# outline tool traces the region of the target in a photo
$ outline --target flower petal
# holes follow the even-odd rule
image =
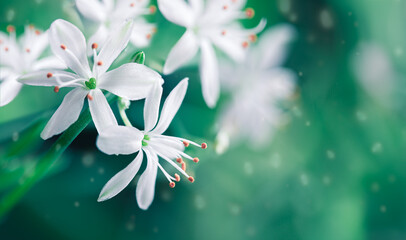
[[[133,22],[130,20],[125,22],[120,26],[119,26],[117,30],[111,33],[111,38],[107,39],[100,51],[97,57],[97,61],[101,61],[103,63],[101,66],[93,65],[98,68],[99,75],[106,72],[113,62],[124,49],[127,45],[131,36],[133,27]]]
[[[87,46],[87,52],[88,56],[89,56],[93,55],[93,51],[92,46],[93,43],[97,43],[99,48],[102,48],[104,45],[109,35],[109,32],[105,25],[101,24],[96,32],[88,39]]]
[[[155,186],[156,179],[158,166],[157,165],[158,161],[158,157],[154,152],[150,152],[148,149],[144,149],[147,159],[147,166],[145,170],[141,176],[137,184],[136,193],[136,197],[139,207],[146,211],[151,204],[154,198]]]
[[[188,85],[188,78],[185,78],[173,89],[166,99],[162,109],[160,118],[158,123],[156,127],[152,132],[155,134],[161,134],[166,130],[176,114],[185,96]]]
[[[90,110],[94,124],[99,134],[102,134],[104,129],[105,129],[111,126],[116,126],[117,122],[115,117],[104,95],[101,91],[100,89],[94,89],[96,90],[92,90],[89,94],[93,97],[93,99],[88,101]]]
[[[45,127],[41,134],[41,138],[45,140],[64,131],[72,124],[77,120],[83,107],[84,99],[87,93],[87,91],[81,88],[76,88],[71,91],[65,96],[63,101],[59,107],[53,115]]]
[[[107,16],[106,10],[102,3],[100,1],[94,0],[76,0],[76,5],[79,11],[84,17],[92,20],[97,22],[101,22],[105,20]]]
[[[60,85],[72,80],[77,79],[80,77],[75,74],[64,71],[56,70],[46,70],[48,71],[41,70],[43,71],[38,71],[21,76],[18,80],[21,83],[29,85],[38,86],[60,86]],[[52,73],[52,77],[49,78],[47,77],[48,73]],[[56,78],[58,78],[58,81],[57,80]],[[60,83],[58,83],[59,80]]]
[[[4,106],[11,102],[18,94],[19,93],[22,86],[22,84],[16,81],[17,76],[13,75],[12,75],[8,77],[1,83],[0,84],[0,107]]]
[[[159,0],[157,1],[159,9],[165,18],[170,21],[178,25],[186,27],[190,27],[194,23],[196,16],[195,16],[192,8],[183,0]]]
[[[199,43],[197,38],[195,34],[191,30],[187,30],[185,33],[171,50],[165,63],[163,70],[164,74],[169,74],[171,73],[186,63],[193,58],[196,54],[199,48]]]
[[[231,34],[231,31],[227,31],[227,34],[223,36],[222,34],[218,34],[214,33],[210,35],[210,38],[214,44],[236,62],[240,62],[244,60],[245,58],[246,51],[242,45],[243,41],[245,40],[240,40]]]
[[[133,127],[121,126],[112,126],[107,128],[98,136],[96,144],[100,151],[110,155],[116,154],[117,155],[121,154],[124,155],[132,154],[140,150],[141,146],[141,142],[144,135],[137,129]]]
[[[33,70],[52,69],[65,69],[66,67],[66,66],[60,59],[55,56],[50,56],[41,59],[33,63],[33,67],[32,65]]]
[[[115,196],[119,193],[132,181],[139,169],[141,165],[143,157],[143,154],[141,150],[137,155],[135,159],[125,168],[112,177],[106,184],[101,191],[101,192],[97,201],[99,202],[107,200]]]
[[[149,23],[143,20],[140,19],[135,22],[134,21],[134,26],[132,34],[130,40],[132,44],[139,48],[148,46],[151,40],[152,36],[156,30],[156,24]]]
[[[202,86],[203,96],[207,105],[211,108],[215,107],[216,104],[219,97],[220,89],[219,79],[218,64],[216,56],[213,48],[211,44],[207,40],[203,40],[201,44],[201,57],[200,74],[201,82]]]
[[[54,54],[58,57],[71,69],[75,72],[83,77],[90,78],[90,70],[88,61],[86,53],[86,42],[84,37],[81,31],[77,27],[70,23],[62,19],[58,19],[53,22],[50,28],[49,33],[49,37],[51,48]],[[66,51],[61,48],[62,44],[66,47]]]
[[[159,113],[159,108],[162,95],[162,87],[159,83],[155,83],[152,88],[151,88],[147,97],[145,101],[144,112],[144,132],[148,132],[156,125]]]
[[[29,52],[25,51],[23,53],[25,59],[30,62],[35,61],[43,52],[48,45],[49,43],[48,37],[48,33],[47,32],[43,33],[39,33],[36,29],[26,25],[24,33],[20,38],[19,40],[21,44],[21,46],[25,49],[29,49]]]
[[[139,64],[135,63],[130,63],[122,65],[118,68],[108,72],[104,74],[99,78],[98,87],[99,87],[115,94],[121,97],[124,97],[130,100],[137,100],[145,98],[148,95],[149,91],[155,83],[163,84],[163,79],[158,73],[144,65]]]

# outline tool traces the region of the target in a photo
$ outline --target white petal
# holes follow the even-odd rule
[[[178,25],[182,26],[187,27],[191,26],[194,22],[196,17],[192,8],[183,0],[158,0],[158,5],[159,9],[166,19]]]
[[[135,159],[125,168],[119,172],[109,180],[103,188],[101,192],[97,201],[99,202],[107,200],[115,196],[119,193],[132,181],[139,169],[141,165],[143,157],[143,155],[142,151],[140,151]]]
[[[148,46],[154,33],[156,28],[156,24],[148,23],[143,20],[136,20],[138,21],[134,22],[134,26],[130,41],[134,45],[139,48]]]
[[[137,100],[145,98],[148,95],[149,91],[155,83],[163,84],[163,80],[161,76],[156,72],[149,68],[144,65],[139,64],[135,63],[130,63],[122,65],[118,68],[108,72],[104,74],[99,78],[98,87],[99,87],[113,93],[118,96],[126,98],[130,100]]]
[[[14,74],[12,69],[8,67],[0,67],[0,81],[5,79],[10,76],[12,75],[10,74]]]
[[[190,5],[192,8],[196,16],[201,14],[203,10],[204,5],[204,1],[202,0],[189,0]]]
[[[200,75],[202,87],[203,96],[207,105],[212,108],[215,106],[219,97],[220,89],[219,79],[218,64],[216,56],[213,48],[211,44],[207,41],[203,40],[201,44],[201,56]]]
[[[166,99],[162,109],[160,118],[158,123],[156,127],[152,132],[155,134],[161,134],[166,130],[176,114],[185,96],[188,85],[188,78],[185,78],[173,89]]]
[[[60,83],[64,84],[64,83],[80,78],[77,75],[69,72],[57,70],[41,70],[43,71],[38,71],[21,76],[18,80],[21,83],[29,85],[38,86],[60,86]],[[49,78],[47,76],[48,73],[52,73],[53,76]],[[59,84],[57,80],[56,79],[57,77],[60,82]],[[66,86],[69,87],[69,85]]]
[[[157,168],[158,156],[153,152],[151,152],[144,148],[147,158],[147,166],[145,170],[141,176],[137,184],[136,192],[136,196],[139,207],[146,211],[151,204],[154,198],[155,186],[158,166]]]
[[[148,132],[156,125],[159,113],[159,108],[162,95],[162,87],[159,83],[155,83],[151,89],[145,101],[144,112],[144,132]]]
[[[121,126],[112,126],[107,128],[98,136],[96,144],[100,151],[110,155],[116,154],[117,155],[121,154],[124,155],[132,154],[140,150],[141,146],[141,142],[144,135],[137,129],[133,127]]]
[[[62,60],[68,67],[81,76],[86,78],[90,77],[90,70],[88,61],[86,53],[86,42],[84,37],[81,31],[77,27],[70,23],[64,20],[58,19],[53,22],[50,28],[49,33],[49,37],[51,48],[54,54]],[[61,48],[62,44],[66,46],[66,51]]]
[[[92,90],[89,94],[93,97],[93,99],[88,101],[90,110],[94,124],[99,134],[102,134],[104,129],[108,128],[108,127],[117,125],[117,122],[115,117],[104,95],[101,91],[100,89],[94,89],[96,90]]]
[[[138,17],[141,15],[151,14],[147,6],[150,2],[147,0],[138,1],[130,0],[118,0],[116,4],[115,10],[112,12],[110,17],[116,21],[118,21],[126,19],[133,19]]]
[[[43,52],[48,45],[49,43],[48,38],[48,34],[47,32],[38,34],[37,30],[29,26],[24,27],[26,28],[24,33],[19,40],[23,49],[29,49],[30,51],[28,52],[24,51],[23,53],[26,60],[26,61],[31,62],[37,59]]]
[[[87,91],[81,88],[76,88],[71,91],[65,96],[63,101],[51,118],[44,129],[41,134],[41,138],[45,140],[64,131],[72,124],[77,120],[83,107],[84,99],[87,93]]]
[[[133,21],[127,21],[119,26],[117,30],[112,32],[110,38],[106,41],[101,49],[99,55],[98,53],[97,61],[101,61],[103,64],[100,66],[95,65],[98,69],[99,74],[106,72],[113,62],[124,49],[127,45],[129,41],[130,37],[132,33]]]
[[[227,31],[227,34],[223,36],[222,34],[214,33],[210,36],[210,38],[216,46],[220,49],[236,62],[240,62],[244,60],[245,59],[246,51],[242,45],[243,41],[246,41],[244,40],[239,40],[234,36],[232,35],[230,31]]]
[[[50,56],[41,59],[33,63],[33,67],[32,65],[33,70],[52,69],[64,69],[68,67],[58,58],[54,56]]]
[[[101,22],[105,20],[107,16],[106,15],[106,10],[102,3],[101,2],[96,0],[76,0],[76,5],[80,13],[86,18],[90,19],[94,21]]]
[[[12,75],[7,78],[1,83],[0,84],[0,107],[4,106],[11,102],[18,94],[22,86],[22,84],[18,82],[17,82],[16,78],[18,78],[14,75]]]
[[[163,70],[164,74],[169,74],[186,63],[190,60],[195,56],[197,52],[199,47],[199,43],[197,38],[195,34],[191,30],[187,30],[185,33],[171,50],[165,63]]]
[[[88,56],[93,55],[93,51],[92,46],[93,43],[97,43],[99,48],[102,48],[104,45],[109,35],[109,32],[107,28],[102,24],[101,24],[96,32],[88,39],[87,48],[87,52]]]

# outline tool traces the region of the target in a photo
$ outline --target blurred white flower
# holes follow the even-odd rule
[[[219,118],[219,130],[216,141],[217,143],[216,150],[219,154],[227,150],[228,145],[242,139],[254,145],[262,144],[269,140],[275,127],[280,125],[282,113],[278,104],[282,101],[292,96],[295,85],[295,74],[289,70],[280,67],[287,55],[287,46],[294,36],[295,32],[290,25],[280,25],[267,30],[260,38],[258,45],[252,47],[249,52],[246,61],[240,64],[226,65],[222,68],[222,81],[226,89],[230,93],[231,99],[224,107]]]
[[[163,71],[164,74],[169,74],[185,64],[193,58],[197,53],[200,48],[201,51],[200,74],[203,96],[206,102],[209,107],[215,107],[220,93],[220,86],[219,79],[218,64],[213,44],[234,60],[240,62],[244,60],[245,56],[245,51],[250,42],[256,41],[256,34],[264,29],[267,22],[263,19],[257,27],[253,29],[245,29],[239,24],[237,20],[245,18],[252,18],[254,14],[253,9],[249,8],[244,11],[240,10],[245,6],[246,0],[209,0],[205,2],[202,0],[189,0],[189,5],[183,0],[158,0],[158,6],[163,15],[170,21],[187,29],[185,33],[172,49],[165,63]]]
[[[17,78],[24,74],[43,69],[55,69],[66,68],[55,56],[44,57],[40,57],[49,44],[48,41],[48,35],[38,30],[34,26],[30,25],[25,27],[25,32],[17,41],[16,36],[15,29],[12,25],[7,28],[9,35],[8,35],[0,31],[0,106],[3,106],[11,102],[17,95],[22,87],[21,83],[17,82]]]
[[[118,68],[107,72],[108,69],[114,61],[126,46],[129,40],[133,23],[130,21],[124,22],[110,38],[106,42],[103,48],[97,53],[98,46],[96,42],[91,45],[94,53],[93,60],[93,70],[90,69],[88,59],[86,53],[86,44],[85,39],[81,31],[69,22],[60,19],[53,22],[49,31],[49,36],[51,48],[55,55],[61,59],[74,73],[63,71],[40,71],[22,76],[19,81],[24,84],[40,86],[55,86],[54,91],[58,92],[61,87],[73,87],[74,89],[67,94],[62,103],[50,120],[41,134],[44,140],[64,131],[78,119],[83,106],[85,97],[87,96],[94,124],[99,132],[107,126],[117,123],[113,113],[101,89],[106,90],[118,96],[127,98],[131,100],[136,100],[144,98],[155,83],[162,84],[163,80],[159,74],[143,65],[135,63],[131,63],[125,64]]]
[[[155,185],[158,167],[168,180],[171,188],[175,187],[175,181],[180,181],[180,177],[177,173],[172,176],[162,167],[158,160],[158,156],[170,164],[192,182],[195,180],[185,172],[186,165],[182,158],[183,157],[198,163],[199,158],[193,158],[184,152],[184,148],[192,144],[205,149],[208,145],[204,143],[200,145],[191,141],[181,138],[163,135],[177,112],[184,98],[188,84],[188,79],[186,78],[179,83],[172,91],[167,98],[163,106],[159,120],[158,119],[160,101],[162,93],[162,89],[157,83],[146,99],[144,110],[144,122],[145,128],[142,132],[135,128],[130,126],[114,126],[107,129],[98,136],[97,145],[100,150],[107,154],[131,154],[139,151],[135,159],[125,168],[114,176],[103,188],[97,201],[104,201],[113,197],[123,190],[132,180],[137,173],[141,165],[143,157],[143,152],[145,152],[147,159],[147,165],[146,169],[138,181],[136,192],[137,201],[140,208],[146,210],[152,202],[154,197]],[[173,160],[175,160],[182,165],[179,167]]]
[[[76,0],[76,5],[80,13],[86,18],[99,24],[98,30],[89,39],[88,44],[89,50],[92,43],[97,42],[101,48],[104,44],[104,42],[115,29],[121,25],[123,21],[130,19],[134,21],[134,26],[130,38],[131,43],[138,47],[143,47],[148,46],[153,35],[156,31],[156,25],[145,21],[144,16],[150,14],[156,13],[156,7],[152,5],[149,7],[150,0],[101,0],[103,1],[95,0]],[[92,55],[91,51],[87,54]]]

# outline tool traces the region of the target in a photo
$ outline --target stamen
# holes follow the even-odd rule
[[[10,50],[8,49],[10,48],[6,47],[4,49],[6,52]]]
[[[40,35],[41,32],[38,30],[36,30],[35,33],[36,35]]]
[[[232,3],[236,3],[238,1],[236,0],[232,0]]]
[[[26,50],[27,53],[30,53],[30,49],[28,47]]]
[[[102,66],[103,64],[103,62],[102,61],[98,61],[97,64],[98,66]]]
[[[134,7],[135,5],[136,4],[132,3],[131,2],[130,7]]]
[[[177,158],[176,160],[178,163],[182,163],[183,162],[182,158],[178,157],[180,158]]]
[[[54,92],[57,93],[59,92],[60,88],[57,86],[54,87]]]
[[[207,143],[202,143],[201,146],[202,149],[207,149]]]
[[[60,45],[61,49],[66,50],[67,46],[66,48],[66,45],[62,44]]]
[[[54,75],[52,73],[47,73],[47,78],[50,78]]]
[[[226,30],[223,30],[221,33],[223,36],[226,35]]]
[[[7,32],[11,33],[14,32],[15,32],[15,27],[12,25],[8,25],[7,28]]]
[[[150,40],[152,36],[151,34],[147,34],[146,37],[149,41]]]
[[[199,162],[199,158],[195,157],[194,159],[193,157],[193,162],[198,163]]]
[[[170,182],[169,185],[172,189],[173,188],[175,187],[175,182]]]
[[[91,45],[92,49],[97,49],[98,48],[98,44],[96,43],[94,43]]]
[[[191,176],[187,179],[192,183],[194,182],[194,178]]]
[[[180,180],[180,176],[176,173],[174,175],[175,177],[175,179],[178,183]]]
[[[156,33],[157,32],[157,28],[155,27],[152,28],[152,33]]]
[[[29,24],[29,29],[31,29],[31,30],[35,28],[33,24]]]
[[[181,165],[182,170],[185,171],[186,171],[186,163],[184,162],[182,162]]]
[[[152,5],[149,7],[150,14],[151,13],[152,14],[156,13],[156,6]]]
[[[183,141],[184,146],[187,147],[189,146],[189,142],[185,141]]]
[[[0,44],[4,43],[3,42],[2,38],[1,40],[0,38]]]
[[[89,94],[87,94],[87,96],[88,100],[92,101],[93,99],[93,97]]]
[[[249,19],[254,17],[255,13],[254,9],[250,8],[247,8],[245,11],[245,13],[247,17],[248,19],[249,17]]]
[[[255,42],[257,41],[257,36],[254,34],[253,34],[249,36],[249,40],[254,43]]]
[[[228,9],[228,5],[224,5],[223,8],[223,10],[227,10]]]
[[[245,40],[242,44],[243,49],[244,48],[247,48],[249,45],[250,44],[246,41]]]

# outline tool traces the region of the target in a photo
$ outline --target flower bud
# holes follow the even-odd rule
[[[143,51],[139,51],[135,53],[131,59],[131,62],[134,62],[140,64],[144,64],[145,62],[145,53]]]

